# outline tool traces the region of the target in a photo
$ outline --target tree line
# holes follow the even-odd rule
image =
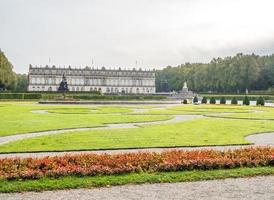
[[[0,91],[3,90],[10,90],[23,91],[27,89],[27,75],[25,74],[16,74],[13,70],[13,66],[9,60],[8,60],[3,51],[2,52],[0,48]]]
[[[181,89],[184,81],[187,81],[189,89],[198,92],[208,92],[225,93],[230,92],[234,93],[239,92],[244,92],[247,90],[265,90],[274,86],[274,54],[267,56],[259,56],[254,54],[246,55],[240,53],[232,57],[218,58],[214,58],[208,63],[187,63],[174,67],[168,66],[162,70],[158,70],[156,73],[156,90],[159,92],[177,91]]]

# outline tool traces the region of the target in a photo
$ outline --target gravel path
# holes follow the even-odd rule
[[[229,200],[233,199],[238,200],[256,200],[260,199],[265,200],[274,200],[274,176],[262,177],[243,178],[216,180],[192,182],[174,183],[152,184],[134,185],[116,186],[108,188],[84,189],[65,190],[55,191],[47,191],[38,193],[32,192],[9,194],[0,194],[0,199],[11,200],[37,200],[35,199],[44,200],[52,199],[57,200],[73,200],[77,199],[86,200],[101,200],[105,199],[110,200],[131,200],[135,199],[150,200],[164,200],[168,199],[177,200],[195,200],[199,199],[208,200]]]

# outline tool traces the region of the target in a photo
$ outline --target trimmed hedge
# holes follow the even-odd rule
[[[0,99],[12,99],[27,100],[36,99],[40,99],[42,98],[42,94],[40,93],[0,93]]]
[[[145,95],[121,95],[123,96],[115,95],[100,95],[96,93],[66,93],[66,97],[69,99],[82,100],[159,100],[166,99],[166,96]],[[38,92],[40,93],[0,93],[0,99],[4,99],[25,100],[37,100],[42,99],[47,100],[62,99],[64,94],[60,93],[42,93]]]

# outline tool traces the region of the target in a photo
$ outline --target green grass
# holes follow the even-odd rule
[[[241,106],[221,105],[203,105],[205,104],[199,105],[193,105],[189,104],[191,105],[185,105],[172,107],[167,109],[152,109],[146,112],[142,113],[143,114],[162,114],[167,115],[186,114],[190,114],[201,115],[217,113],[217,114],[222,113],[251,113],[255,111],[256,110],[262,110],[262,108],[253,106],[249,106],[249,107],[245,106]]]
[[[209,118],[204,119],[197,119],[183,122],[154,125],[147,125],[132,129],[114,129],[90,131],[73,132],[54,135],[50,135],[20,140],[2,145],[0,147],[0,152],[15,152],[38,151],[52,151],[75,150],[87,150],[110,149],[133,148],[158,147],[192,146],[217,145],[249,144],[250,143],[243,138],[247,135],[262,132],[274,131],[274,121],[262,121],[221,119]]]
[[[263,175],[274,175],[274,167],[259,167],[255,168],[242,168],[222,170],[198,171],[165,172],[155,173],[135,173],[120,175],[99,176],[91,177],[90,176],[80,177],[73,176],[57,178],[58,179],[44,178],[36,180],[16,180],[10,181],[4,180],[0,180],[0,192],[6,192],[4,193],[13,192],[33,191],[54,190],[61,189],[90,188],[108,186],[131,184],[154,183],[171,183],[178,182],[195,181],[208,180],[229,178],[244,177]]]
[[[236,113],[226,115],[222,115],[223,118],[227,118],[244,119],[267,120],[274,120],[274,108],[258,107],[260,109],[257,109],[263,112],[242,113],[240,113],[234,114]],[[214,116],[214,114],[210,114],[210,116]]]
[[[152,121],[163,120],[170,119],[170,116],[148,116],[134,115],[129,113],[133,111],[134,107],[120,107],[116,106],[112,107],[102,106],[95,107],[95,106],[86,107],[80,106],[72,106],[68,105],[64,106],[51,106],[37,105],[29,103],[9,103],[0,103],[1,107],[0,108],[1,117],[0,130],[0,136],[4,136],[24,133],[40,131],[62,129],[69,128],[88,127],[92,127],[103,126],[104,124],[115,123],[137,122]],[[43,114],[39,113],[33,113],[32,110],[46,110],[53,113],[47,113]],[[95,111],[95,113],[91,112]]]

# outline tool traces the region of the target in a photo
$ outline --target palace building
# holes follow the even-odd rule
[[[60,84],[64,75],[67,81],[69,91],[75,92],[79,92],[100,91],[101,93],[118,94],[154,94],[156,90],[155,89],[155,70],[149,71],[144,70],[140,69],[127,70],[123,70],[120,68],[115,70],[111,69],[106,69],[104,66],[100,69],[96,69],[88,67],[82,68],[73,68],[69,66],[68,68],[58,68],[54,66],[50,67],[49,66],[41,67],[34,66],[30,65],[29,67],[28,80],[29,84],[28,87],[28,91],[57,91]]]

